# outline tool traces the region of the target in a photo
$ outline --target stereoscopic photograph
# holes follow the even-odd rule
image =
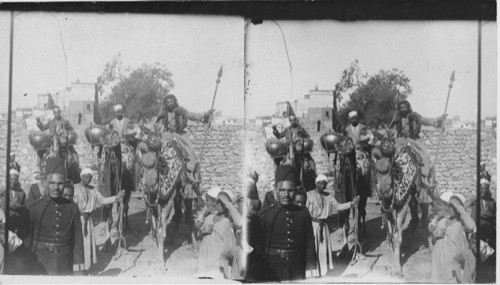
[[[250,248],[246,273],[247,280],[256,282],[293,281],[320,283],[328,282],[393,283],[494,283],[496,279],[496,117],[497,111],[496,22],[460,21],[366,21],[350,22],[328,21],[264,21],[248,24],[246,54],[246,126],[245,130],[246,164],[252,169],[249,183],[248,240]],[[480,181],[476,178],[478,125],[480,129]],[[477,121],[479,84],[482,98],[480,126]],[[480,198],[476,185],[480,182]]]
[[[5,178],[6,164],[2,162],[2,239],[7,229],[9,253],[3,263],[3,274],[20,275],[138,277],[180,277],[191,283],[201,279],[235,279],[241,262],[241,236],[243,161],[244,157],[243,128],[244,20],[234,17],[39,12],[0,12],[0,57],[4,63],[0,72],[1,128],[2,132],[1,159],[5,162],[7,139],[10,140],[8,193]],[[12,97],[11,113],[7,113],[9,93]],[[10,114],[11,131],[7,135]]]
[[[211,15],[135,13],[20,11],[0,11],[0,24],[0,167],[0,269],[7,281],[53,283],[61,276],[72,283],[291,283],[496,283],[497,75],[497,29],[495,21],[377,20],[282,20],[288,16],[253,18],[237,13],[229,2],[222,13]],[[210,14],[210,4],[196,10]]]

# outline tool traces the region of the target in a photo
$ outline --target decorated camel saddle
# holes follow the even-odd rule
[[[145,191],[158,193],[160,198],[165,200],[171,197],[177,185],[181,182],[182,172],[185,171],[187,154],[175,137],[166,132],[160,133],[143,129],[144,134],[141,137],[141,142],[139,142],[138,147],[140,154],[140,159],[143,170],[142,177],[142,184],[146,187]]]
[[[374,152],[374,155],[377,160],[376,165],[377,171],[381,174],[385,174],[390,175],[393,192],[394,190],[393,201],[396,205],[402,205],[411,193],[411,191],[418,191],[415,187],[418,179],[421,175],[422,164],[421,163],[422,159],[418,151],[414,145],[406,141],[384,137]]]

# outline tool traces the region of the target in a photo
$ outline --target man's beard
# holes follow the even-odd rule
[[[121,116],[117,116],[118,121],[119,120],[122,120],[123,119],[123,115],[119,115]]]
[[[21,185],[20,186],[20,182],[17,181],[12,183],[12,187],[15,189],[19,189]]]
[[[167,106],[167,110],[170,112],[174,111],[175,107],[175,105],[171,105],[173,106]]]
[[[399,110],[399,113],[404,117],[405,117],[410,113],[410,109],[409,108],[407,109],[403,111],[404,110]]]
[[[352,122],[352,125],[355,127],[360,123],[356,121],[357,122]]]

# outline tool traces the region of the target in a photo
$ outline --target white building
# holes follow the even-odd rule
[[[308,112],[309,108],[333,108],[333,90],[320,90],[316,87],[314,90],[310,90],[308,94],[304,95],[304,97],[296,100],[290,103],[296,115],[300,118],[305,118],[308,116]],[[282,117],[286,113],[287,109],[287,102],[276,102],[276,110],[275,117]]]
[[[68,87],[64,90],[62,90],[53,95],[53,99],[56,105],[57,105],[63,110],[68,110],[70,105],[70,101],[90,101],[94,102],[96,93],[96,83],[87,83],[75,82],[71,84],[71,87]]]

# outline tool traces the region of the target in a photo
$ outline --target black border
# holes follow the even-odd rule
[[[303,1],[249,1],[227,2],[220,1],[152,2],[58,2],[30,3],[0,3],[0,10],[72,12],[117,13],[167,14],[222,15],[233,16],[239,16],[252,19],[301,20],[323,20],[327,19],[345,21],[368,20],[496,20],[497,5],[495,0],[359,0],[339,0],[335,1],[319,1],[315,2]]]

